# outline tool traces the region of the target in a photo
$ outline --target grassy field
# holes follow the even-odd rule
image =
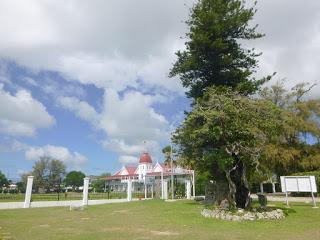
[[[158,200],[120,203],[90,206],[83,211],[71,211],[67,208],[49,208],[6,210],[0,210],[0,239],[26,239],[30,240],[37,239],[116,239],[217,239],[270,239],[274,240],[320,239],[320,209],[314,209],[309,205],[294,204],[289,215],[286,219],[279,221],[241,222],[241,223],[221,221],[213,219],[207,219],[200,216],[202,206],[192,201],[165,202]]]
[[[61,201],[78,200],[82,200],[82,192],[68,192],[67,194],[63,193],[57,194],[59,193],[49,193],[43,194],[33,193],[32,196],[32,201],[56,201],[60,200]],[[103,199],[122,199],[127,197],[127,193],[125,192],[120,192],[100,193],[96,193],[90,192],[88,196],[90,200]],[[22,193],[12,194],[7,193],[5,194],[0,193],[0,202],[23,202],[25,198],[25,194]],[[144,197],[144,193],[138,192],[140,193],[133,193],[132,196],[134,198]],[[151,197],[151,194],[149,194],[148,197]]]

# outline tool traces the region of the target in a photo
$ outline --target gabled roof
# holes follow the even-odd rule
[[[117,172],[114,176],[128,175],[132,175],[136,173],[135,172],[137,168],[133,166],[124,166],[121,170]]]

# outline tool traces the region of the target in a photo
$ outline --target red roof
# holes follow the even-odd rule
[[[137,168],[135,167],[129,166],[127,166],[125,167],[127,171],[129,174],[130,175],[134,175]]]
[[[143,153],[140,157],[139,163],[152,163],[152,160],[150,156],[146,151],[145,153]]]
[[[125,166],[124,168],[128,173],[128,175],[134,175],[136,170],[136,167],[132,166]],[[121,169],[121,170],[117,172],[114,176],[119,176],[117,175],[122,176],[120,175],[123,169]]]

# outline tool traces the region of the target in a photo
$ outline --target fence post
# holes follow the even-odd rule
[[[168,198],[168,182],[166,178],[163,182],[163,199],[167,200]]]
[[[88,194],[89,182],[90,178],[89,177],[85,177],[84,179],[83,192],[83,205],[88,205]]]
[[[33,182],[33,178],[35,177],[31,176],[28,176],[27,183],[26,191],[25,193],[25,197],[24,208],[30,208],[31,204],[32,188]]]
[[[129,179],[127,181],[127,201],[131,201],[132,199],[132,181],[133,180]]]
[[[195,172],[193,169],[192,174],[192,179],[193,193],[193,198],[195,198]]]
[[[191,199],[191,181],[189,180],[187,180],[185,181],[186,185],[186,197],[187,199]]]

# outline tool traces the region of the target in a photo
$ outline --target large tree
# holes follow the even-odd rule
[[[244,0],[199,0],[191,10],[190,19],[186,22],[189,27],[189,31],[186,35],[185,50],[176,52],[177,60],[174,64],[170,72],[169,77],[177,76],[181,79],[182,85],[188,89],[187,96],[194,98],[201,97],[209,86],[228,86],[242,94],[247,94],[254,93],[265,80],[270,77],[256,80],[252,75],[257,66],[257,61],[256,57],[261,54],[252,49],[245,48],[242,44],[249,40],[260,38],[264,35],[256,32],[257,25],[253,26],[249,23],[252,19],[256,11],[254,7],[246,8]]]
[[[243,208],[247,207],[249,203],[249,190],[248,179],[254,172],[263,170],[267,163],[263,162],[264,146],[268,144],[278,144],[279,137],[284,131],[283,121],[285,114],[283,110],[271,102],[265,100],[249,98],[231,90],[225,89],[209,88],[202,98],[198,99],[194,106],[192,111],[188,114],[182,125],[177,129],[174,140],[178,145],[182,156],[186,164],[191,164],[199,171],[203,173],[210,174],[212,178],[216,180],[218,190],[216,198],[218,204],[223,199],[228,199],[231,205]]]

